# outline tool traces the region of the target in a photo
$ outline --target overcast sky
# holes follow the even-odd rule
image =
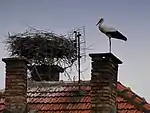
[[[115,40],[112,41],[112,50],[115,55],[123,61],[123,63],[119,68],[119,81],[128,87],[129,87],[139,95],[146,98],[150,103],[150,89],[149,91],[150,74],[149,70],[150,70],[149,64],[150,64],[150,12],[150,0],[88,0],[0,0],[0,35],[1,39],[0,48],[0,58],[7,57],[8,55],[5,49],[5,44],[4,42],[8,33],[17,33],[22,32],[28,28],[28,26],[33,26],[38,29],[51,30],[57,33],[65,34],[71,29],[79,27],[85,25],[85,30],[87,46],[92,45],[92,50],[86,52],[88,53],[103,52],[108,52],[108,39],[102,34],[97,30],[96,23],[100,17],[103,17],[106,25],[109,26],[114,27],[120,31],[128,37],[128,41],[126,42]],[[4,68],[4,64],[1,60],[0,65],[0,88],[4,88],[5,74]],[[84,72],[84,79],[90,79],[90,71]],[[90,58],[87,58],[87,67],[90,67]]]

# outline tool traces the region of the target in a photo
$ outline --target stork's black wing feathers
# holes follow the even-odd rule
[[[122,40],[127,41],[127,38],[118,31],[114,31],[110,32],[106,32],[106,35],[110,36],[112,38],[118,39]]]

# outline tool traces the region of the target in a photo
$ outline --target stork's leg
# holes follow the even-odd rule
[[[109,51],[111,54],[111,37],[109,37]]]

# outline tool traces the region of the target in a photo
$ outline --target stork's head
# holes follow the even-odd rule
[[[96,26],[100,24],[101,22],[102,24],[104,20],[105,19],[101,18],[100,19],[96,25]]]

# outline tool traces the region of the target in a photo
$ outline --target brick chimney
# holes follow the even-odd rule
[[[21,58],[3,58],[2,61],[6,63],[6,75],[5,92],[5,108],[4,113],[26,113],[27,107],[27,63],[28,63],[25,59]]]
[[[111,53],[102,53],[98,54],[92,54],[88,55],[92,58],[92,68],[91,73],[92,71],[91,80],[91,113],[115,113],[117,112],[116,95],[116,91],[115,91],[117,83],[117,82],[118,64],[122,64],[122,61],[121,61]]]

